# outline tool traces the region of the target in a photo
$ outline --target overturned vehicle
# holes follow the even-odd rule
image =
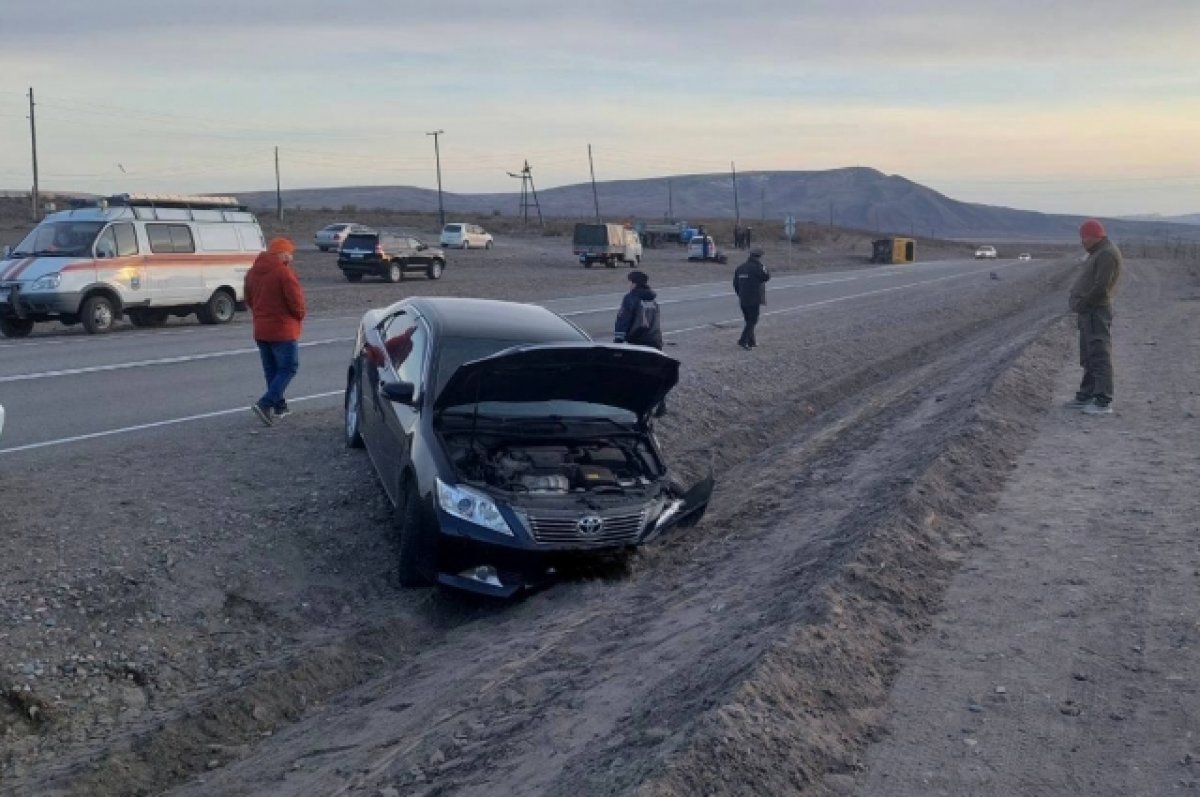
[[[399,580],[406,586],[434,583],[505,597],[545,580],[561,559],[625,551],[652,540],[674,526],[697,522],[707,506],[713,486],[711,476],[687,489],[669,475],[652,428],[653,411],[677,382],[679,362],[653,349],[595,343],[579,328],[543,307],[487,300],[414,298],[363,315],[344,393],[346,444],[365,447],[395,510]]]

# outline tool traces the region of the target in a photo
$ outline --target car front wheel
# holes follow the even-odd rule
[[[93,334],[105,333],[112,329],[116,320],[116,314],[112,300],[102,295],[95,295],[88,298],[83,304],[80,315],[82,324],[88,333]]]
[[[427,277],[432,280],[440,279],[442,275],[444,267],[443,261],[439,260],[433,260],[427,268]]]
[[[400,283],[403,279],[403,267],[399,262],[394,262],[390,264],[387,275],[388,281],[392,283]]]
[[[353,375],[347,387],[344,400],[344,437],[347,448],[363,448],[364,442],[361,433],[361,397],[359,380],[357,375]]]
[[[490,240],[485,243],[485,249],[489,250],[493,248],[493,242]]]
[[[409,479],[402,491],[400,504],[395,511],[395,529],[397,549],[397,580],[402,587],[420,587],[432,584],[433,556],[430,546],[431,535],[421,508],[421,503],[415,484]]]

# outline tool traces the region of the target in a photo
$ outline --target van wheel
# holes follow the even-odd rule
[[[149,328],[160,327],[166,324],[169,317],[169,311],[161,309],[139,309],[127,311],[127,314],[132,324],[137,327]]]
[[[610,258],[612,257],[606,259],[605,263],[607,267],[611,269],[617,267],[617,262],[616,258]]]
[[[408,480],[402,489],[399,506],[395,510],[394,521],[397,550],[397,580],[402,587],[420,587],[432,584],[433,554],[431,547],[430,530],[421,511],[419,495],[412,481]]]
[[[463,250],[467,250],[471,248],[469,240],[464,239],[462,244],[462,248]]]
[[[427,268],[427,275],[429,279],[434,280],[440,279],[444,268],[444,263],[440,260],[433,260]]]
[[[402,281],[404,276],[403,266],[397,262],[392,262],[389,266],[386,279],[392,283],[398,283]]]
[[[0,318],[0,334],[7,338],[23,338],[28,336],[32,331],[34,324],[33,320],[14,318]]]
[[[92,295],[84,301],[81,311],[81,322],[88,333],[93,334],[105,333],[111,330],[115,323],[117,315],[112,302],[108,297],[101,295]]]
[[[230,322],[234,317],[236,306],[234,297],[227,290],[219,289],[213,293],[208,301],[197,310],[196,314],[200,322],[207,325],[224,324]]]

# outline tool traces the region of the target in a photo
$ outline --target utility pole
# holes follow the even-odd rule
[[[31,134],[32,166],[32,173],[33,181],[31,198],[32,206],[32,219],[37,222],[40,218],[40,199],[37,154],[34,89],[31,86],[28,93],[29,99],[29,114]]]
[[[277,219],[283,220],[283,206],[281,192],[280,167],[279,162],[279,149],[276,145],[274,149],[275,161],[276,191],[277,205]]]
[[[600,222],[600,211],[598,201],[598,195],[595,178],[594,165],[591,145],[589,142],[588,149],[589,165],[594,202],[596,220]]]
[[[766,219],[765,192],[766,182],[764,177],[762,184],[761,182],[760,187],[761,224],[765,225]]]
[[[668,197],[668,221],[674,222],[673,203],[673,199],[672,182],[670,178],[667,179]]]
[[[440,167],[440,158],[439,135],[444,134],[444,130],[431,131],[425,134],[434,137],[435,145],[435,157],[437,173],[438,197],[439,226],[445,226],[445,218],[443,200],[442,181]]]
[[[737,178],[736,169],[734,164],[731,160],[731,169],[733,185],[735,208],[735,226],[740,226],[740,209],[737,184]]]
[[[831,199],[829,202],[829,221],[828,226],[831,231],[834,225],[833,219],[834,217],[834,207],[833,202]]]
[[[523,224],[528,225],[528,210],[531,203],[537,210],[539,226],[544,227],[544,222],[532,176],[532,168],[526,160],[520,173],[507,172],[508,176],[522,180],[520,207],[519,211],[523,217]],[[532,195],[532,201],[529,200]]]

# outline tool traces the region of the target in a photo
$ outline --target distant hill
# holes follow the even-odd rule
[[[738,194],[741,216],[752,227],[765,215],[769,224],[777,225],[789,213],[799,220],[888,233],[977,240],[1031,240],[1062,241],[1075,239],[1081,217],[1049,214],[958,201],[900,176],[884,174],[872,168],[854,167],[822,171],[770,171],[741,173],[738,177]],[[667,215],[669,182],[671,203],[676,219],[734,218],[735,204],[731,177],[727,174],[698,174],[601,182],[597,187],[602,215],[607,219],[661,219]],[[282,192],[286,207],[338,210],[345,207],[433,212],[437,210],[437,191],[407,186],[365,186],[290,190]],[[537,198],[546,217],[591,217],[594,212],[591,184],[583,183],[540,190]],[[463,194],[445,193],[444,202],[447,214],[475,217],[519,212],[520,193]],[[1163,224],[1106,219],[1112,233],[1120,239],[1163,238]],[[253,207],[274,208],[274,192],[242,193],[240,199]],[[1167,231],[1173,238],[1200,239],[1200,230],[1182,224]]]
[[[1195,213],[1191,214],[1166,216],[1160,214],[1145,214],[1123,217],[1125,219],[1131,221],[1136,221],[1173,224],[1179,224],[1200,225],[1200,213]]]

